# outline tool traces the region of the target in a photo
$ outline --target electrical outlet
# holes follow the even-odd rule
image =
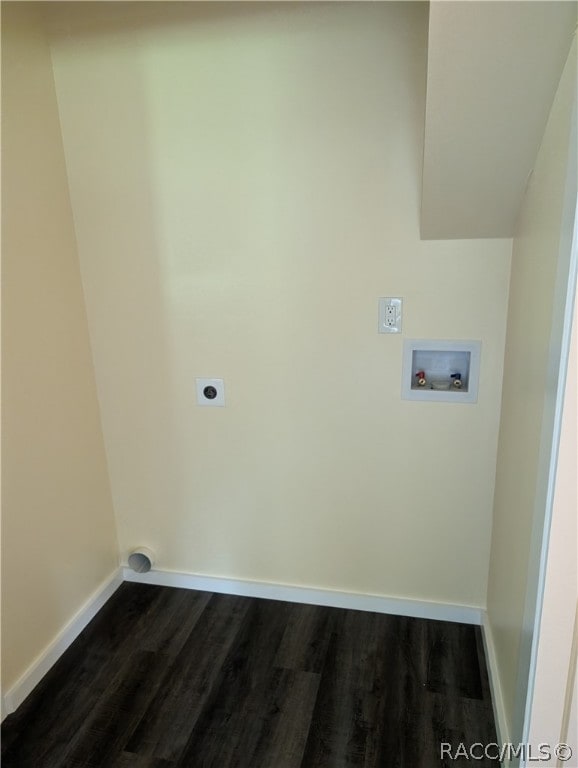
[[[223,379],[205,378],[196,378],[196,387],[197,405],[209,407],[225,407],[225,398],[224,383]]]
[[[390,304],[385,306],[385,317],[384,319],[386,327],[391,328],[395,328],[397,324],[397,316],[396,307]]]
[[[400,333],[402,325],[402,298],[397,298],[387,297],[385,298],[380,298],[378,303],[379,309],[379,318],[378,329],[380,333]]]

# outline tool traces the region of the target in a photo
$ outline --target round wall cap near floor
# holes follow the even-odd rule
[[[153,566],[155,557],[153,551],[145,547],[139,547],[131,552],[128,558],[128,566],[134,571],[138,573],[146,573],[150,571]]]

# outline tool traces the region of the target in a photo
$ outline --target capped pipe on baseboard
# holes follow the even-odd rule
[[[146,547],[138,547],[131,552],[128,558],[128,566],[134,571],[138,573],[146,573],[150,571],[154,564],[155,560],[155,555],[153,551]]]

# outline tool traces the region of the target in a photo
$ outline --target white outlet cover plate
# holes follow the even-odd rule
[[[378,300],[379,317],[378,324],[378,329],[379,333],[401,333],[402,323],[402,298],[385,297]]]
[[[211,378],[196,378],[196,389],[197,405],[208,407],[225,407],[225,392],[223,379]],[[205,397],[204,390],[210,386],[216,389],[217,393],[216,397],[212,399]]]

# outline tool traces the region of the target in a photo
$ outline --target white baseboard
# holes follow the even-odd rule
[[[153,570],[146,574],[137,574],[127,567],[123,567],[111,575],[89,598],[43,652],[35,660],[1,699],[1,719],[15,711],[118,588],[125,581],[268,599],[397,615],[478,625],[482,624],[482,609],[473,606],[449,604],[313,588],[253,581],[237,580],[167,571]],[[489,653],[486,649],[490,667]]]
[[[497,658],[491,626],[486,612],[482,612],[482,633],[493,705],[497,734],[497,742],[501,745],[510,743],[510,735],[508,726],[503,698]]]
[[[33,689],[47,673],[54,664],[72,643],[123,582],[122,572],[119,568],[104,582],[95,591],[58,634],[45,650],[38,656],[16,682],[2,697],[2,719],[16,710]]]
[[[168,571],[152,570],[145,574],[139,574],[124,566],[123,571],[124,580],[133,582],[260,598],[383,613],[412,617],[456,622],[477,625],[482,625],[482,608],[463,605],[457,605],[365,594],[343,592],[331,590],[253,581],[238,580]]]

